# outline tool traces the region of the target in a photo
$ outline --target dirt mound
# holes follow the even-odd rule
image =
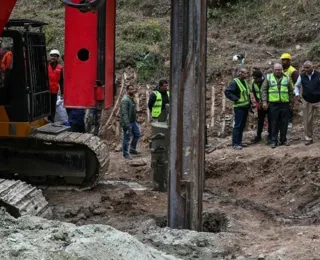
[[[163,260],[178,259],[174,257],[169,256],[143,244],[128,234],[116,230],[109,226],[97,225],[90,225],[78,227],[72,224],[49,221],[35,217],[23,217],[18,219],[14,219],[6,214],[3,209],[0,209],[0,241],[1,246],[0,259],[22,259],[27,260],[48,259],[57,259],[112,259],[116,260],[139,259],[144,260],[153,259]]]
[[[245,198],[252,200],[258,201],[262,204],[275,210],[274,213],[280,215],[288,217],[300,216],[311,223],[320,223],[320,177],[319,173],[320,165],[320,151],[318,146],[311,149],[299,143],[294,144],[290,147],[279,147],[274,150],[267,146],[263,145],[257,145],[247,149],[239,153],[227,149],[217,151],[208,158],[207,164],[206,177],[208,180],[208,186],[216,188],[227,193],[238,200]],[[266,214],[272,212],[267,209]]]

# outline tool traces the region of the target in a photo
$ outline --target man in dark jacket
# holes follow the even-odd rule
[[[252,74],[253,79],[252,90],[256,103],[256,104],[258,115],[257,135],[256,136],[252,141],[252,143],[256,143],[260,142],[262,138],[261,137],[263,129],[264,123],[266,116],[268,119],[268,143],[271,143],[271,123],[270,114],[269,116],[268,110],[264,110],[262,106],[261,91],[261,87],[265,79],[262,72],[259,70],[254,70]]]
[[[151,111],[152,117],[155,120],[159,120],[157,121],[162,122],[166,121],[167,117],[166,108],[166,104],[169,104],[169,100],[168,81],[166,80],[160,80],[159,83],[158,89],[153,92],[150,97],[148,103],[149,110]]]
[[[134,100],[134,93],[135,91],[133,85],[128,85],[126,89],[128,93],[122,98],[120,106],[120,124],[123,130],[123,137],[122,146],[123,158],[130,160],[132,159],[130,155],[131,154],[141,154],[136,149],[137,144],[140,137],[140,129],[138,124],[136,120],[136,104]],[[130,139],[133,134],[133,137],[130,143]],[[130,144],[130,154],[129,153],[129,142]]]
[[[233,149],[237,150],[241,150],[242,148],[248,146],[242,143],[243,132],[245,128],[249,111],[251,106],[250,99],[250,88],[246,80],[248,73],[245,68],[239,68],[237,75],[225,90],[225,96],[233,102],[234,112],[234,126],[233,130],[232,143]]]
[[[303,66],[304,73],[300,75],[295,85],[295,96],[297,101],[301,101],[300,94],[300,90],[299,86],[302,86],[303,110],[304,129],[305,141],[305,145],[309,145],[313,143],[313,126],[314,110],[320,111],[320,72],[315,70],[314,70],[312,61],[306,61]]]

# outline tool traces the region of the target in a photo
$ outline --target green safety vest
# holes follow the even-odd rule
[[[294,83],[292,79],[292,75],[294,71],[295,72],[296,70],[293,66],[289,65],[291,66],[287,69],[282,71],[284,72],[284,74],[288,76],[290,80],[291,84],[291,85],[294,89]]]
[[[253,83],[253,87],[255,90],[256,95],[259,100],[261,100],[261,91],[259,87],[256,83]]]
[[[246,81],[245,82],[245,87],[242,83],[238,78],[235,78],[234,80],[237,84],[240,90],[240,97],[238,101],[234,102],[233,107],[241,107],[248,106],[250,103],[250,89]]]
[[[154,118],[158,118],[160,115],[162,111],[162,96],[160,92],[159,91],[155,91],[154,93],[156,96],[156,101],[153,106],[152,109],[152,117]],[[168,97],[170,97],[170,94],[168,90],[167,93]]]
[[[276,79],[273,73],[272,74],[268,74],[267,77],[269,87],[268,92],[268,101],[272,103],[273,102],[280,102],[289,103],[289,92],[288,88],[289,82],[289,77],[285,75],[283,75],[281,80],[281,84],[280,88],[278,88],[278,84]]]

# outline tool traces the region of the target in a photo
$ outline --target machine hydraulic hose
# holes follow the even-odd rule
[[[73,8],[76,8],[83,12],[86,12],[93,11],[99,8],[105,1],[106,0],[91,0],[93,1],[84,0],[79,3],[75,3],[71,0],[63,0],[64,4]]]

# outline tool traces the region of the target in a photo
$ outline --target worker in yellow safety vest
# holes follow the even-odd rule
[[[283,73],[283,66],[279,63],[274,63],[274,72],[266,75],[266,79],[263,83],[261,89],[262,89],[261,94],[263,109],[265,110],[269,109],[271,120],[271,128],[272,126],[271,135],[271,148],[274,148],[278,145],[289,145],[287,138],[288,123],[290,115],[290,108],[293,103],[293,89],[289,77]],[[278,133],[280,130],[280,143],[278,143]]]
[[[283,53],[280,58],[282,62],[283,69],[283,73],[289,77],[292,88],[293,88],[299,76],[299,75],[298,71],[291,65],[292,56],[288,53]],[[288,127],[291,128],[292,128],[292,126],[293,110],[291,109],[290,108],[289,123]]]
[[[167,117],[166,104],[169,104],[170,99],[169,101],[170,94],[168,90],[169,85],[167,80],[164,79],[159,81],[159,83],[158,87],[150,96],[148,103],[148,107],[151,112],[152,119],[162,122],[166,121]]]
[[[248,71],[244,68],[240,68],[237,72],[237,77],[232,80],[232,81],[224,91],[225,95],[229,100],[233,101],[234,113],[234,123],[232,139],[232,147],[236,150],[240,150],[247,145],[242,142],[243,132],[245,128],[248,116],[249,111],[251,107],[250,92],[250,88],[248,83],[246,80],[248,76]]]

